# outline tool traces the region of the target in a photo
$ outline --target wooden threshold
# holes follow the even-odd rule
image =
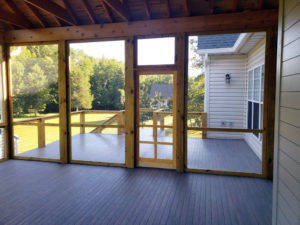
[[[253,173],[245,172],[229,171],[217,170],[199,169],[186,168],[184,171],[187,172],[203,174],[207,174],[222,175],[226,175],[235,176],[244,177],[261,178],[266,178],[262,175],[264,174]]]
[[[93,165],[102,166],[118,167],[126,167],[125,162],[124,164],[120,163],[116,163],[102,162],[94,162],[90,161],[78,160],[72,160],[71,158],[70,163],[75,164]]]

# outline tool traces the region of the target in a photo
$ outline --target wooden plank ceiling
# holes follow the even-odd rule
[[[225,13],[230,13],[248,11],[254,11],[266,9],[276,9],[278,6],[278,0],[185,0],[0,0],[0,30],[31,29],[38,28],[72,26],[81,25],[100,24],[146,20],[206,15]]]

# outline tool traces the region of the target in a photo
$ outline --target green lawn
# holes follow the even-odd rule
[[[38,130],[37,126],[27,125],[14,125],[14,135],[18,137],[18,153],[20,153],[37,148],[38,148]],[[51,142],[59,141],[59,119],[57,118],[46,120],[46,123],[56,123],[58,126],[45,126],[45,138],[46,144],[53,143]],[[85,117],[86,123],[90,123],[103,124],[107,120],[113,116],[113,114],[86,114]],[[107,128],[102,131],[102,133],[108,133],[117,134],[117,129],[115,128]],[[80,117],[77,113],[77,115],[72,115],[71,122],[74,123],[80,123]],[[72,127],[72,136],[80,133],[80,127]],[[86,133],[88,133],[94,129],[93,127],[89,128],[86,128]],[[54,114],[43,114],[38,117],[42,116],[46,117],[47,116],[56,115]],[[13,120],[15,122],[25,119],[23,118],[17,118]]]

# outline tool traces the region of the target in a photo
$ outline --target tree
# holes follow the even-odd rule
[[[38,112],[43,112],[45,109],[51,98],[50,93],[52,88],[58,83],[57,45],[39,45],[35,46],[11,47],[12,57],[12,73],[13,95],[13,109],[17,116],[23,113],[28,113],[33,111],[36,117]],[[53,94],[59,95],[57,92]]]
[[[90,79],[94,72],[94,68],[96,60],[91,57],[87,56],[83,51],[77,50],[71,50],[71,65],[70,69],[71,91],[71,106],[77,110],[82,109],[90,109],[92,106],[93,96],[91,93],[91,88]]]
[[[92,109],[100,109],[119,110],[124,109],[124,105],[123,92],[125,84],[124,75],[124,65],[123,63],[113,59],[102,58],[96,65],[94,69],[94,73],[91,77],[91,92],[94,97],[92,104]]]
[[[199,70],[199,74],[193,76],[189,75],[188,82],[188,112],[204,112],[204,107],[205,85],[205,78],[203,60],[203,55],[199,54],[198,51],[197,46],[198,38],[199,37],[190,39],[190,49],[192,57],[190,57],[190,64],[192,69],[196,69]],[[200,118],[199,116],[195,117],[190,116],[187,118],[191,121],[190,122],[193,120],[197,126],[200,126],[202,121],[202,117]]]

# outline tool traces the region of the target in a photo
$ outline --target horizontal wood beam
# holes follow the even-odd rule
[[[188,33],[221,33],[240,32],[261,31],[270,28],[277,27],[277,10],[263,10],[259,11],[213,15],[193,17],[173,18],[156,20],[140,21],[128,23],[127,22],[98,25],[91,25],[68,27],[50,28],[26,30],[16,30],[6,32],[5,37],[6,42],[13,43],[40,42],[45,41],[70,40],[80,40],[106,38],[125,37],[135,35],[162,35],[179,33],[183,32]]]
[[[2,8],[0,8],[0,21],[1,21],[5,23],[11,24],[23,29],[30,28],[31,24],[27,22],[21,17],[17,14],[7,11]]]
[[[126,21],[130,21],[130,16],[129,9],[128,5],[124,2],[122,3],[118,0],[102,0],[113,10],[121,17]]]
[[[46,12],[51,14],[65,22],[70,25],[76,25],[76,21],[74,21],[73,17],[69,14],[68,10],[53,2],[48,0],[23,0],[26,2]]]

